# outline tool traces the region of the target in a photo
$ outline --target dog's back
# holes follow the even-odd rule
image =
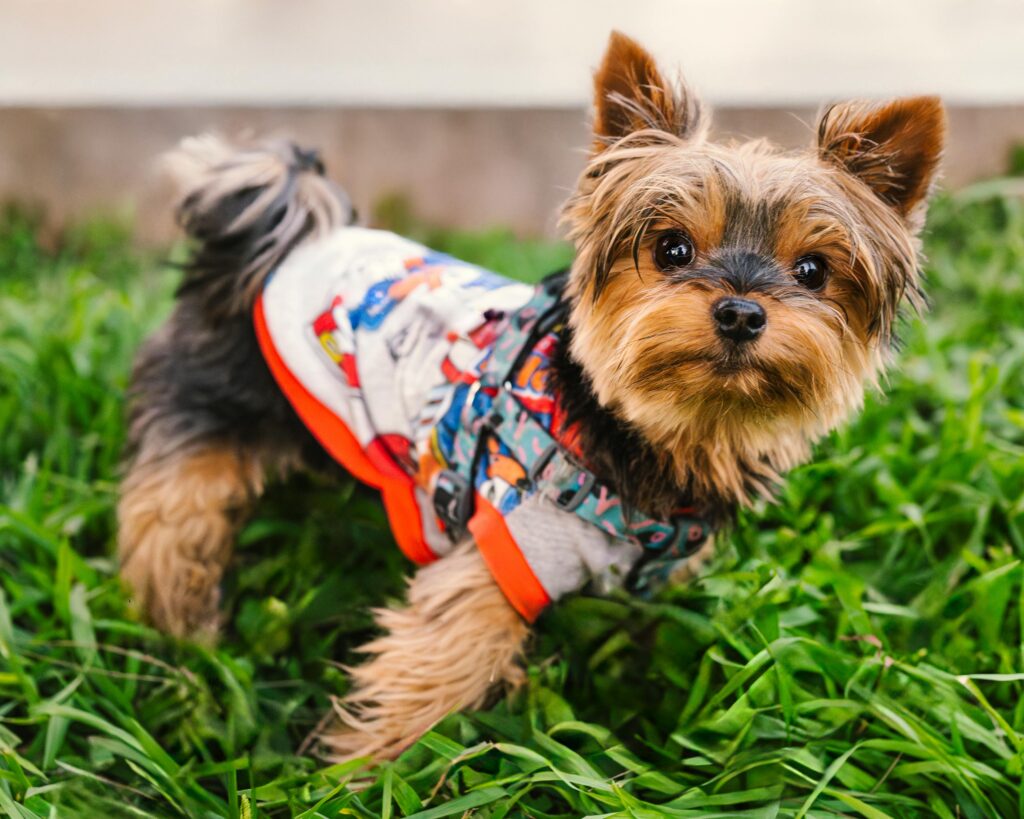
[[[253,326],[252,309],[269,274],[300,244],[354,222],[354,212],[344,192],[326,179],[316,156],[280,140],[239,147],[210,136],[187,140],[165,160],[181,192],[176,209],[178,220],[193,244],[172,317],[142,346],[135,363],[129,394],[127,468],[119,511],[119,549],[124,573],[142,607],[157,626],[178,635],[215,630],[219,583],[241,513],[260,492],[266,475],[283,474],[301,465],[328,466],[329,461],[278,390],[260,352]]]

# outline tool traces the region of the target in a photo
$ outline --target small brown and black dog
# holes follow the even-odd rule
[[[809,457],[811,444],[856,411],[889,362],[900,303],[921,306],[918,234],[944,140],[944,110],[936,97],[838,104],[823,112],[811,151],[787,154],[760,140],[728,145],[708,140],[708,116],[688,88],[665,79],[648,53],[628,38],[614,33],[595,80],[594,146],[562,216],[577,252],[563,292],[567,320],[553,358],[557,400],[577,431],[578,457],[626,502],[650,515],[666,515],[683,501],[717,526],[754,497],[768,495],[784,473]],[[251,317],[267,277],[297,248],[352,223],[352,208],[311,156],[283,145],[238,148],[207,139],[178,156],[184,191],[178,215],[196,245],[171,319],[143,346],[133,376],[127,473],[119,506],[120,552],[124,576],[149,620],[174,635],[208,635],[217,630],[218,585],[231,556],[232,540],[267,479],[326,462],[324,453],[278,388],[258,347]],[[384,635],[363,648],[373,659],[353,672],[356,685],[323,740],[337,756],[393,756],[450,711],[480,706],[498,686],[520,680],[519,658],[529,628],[503,594],[469,539],[411,579],[407,605],[378,613]]]

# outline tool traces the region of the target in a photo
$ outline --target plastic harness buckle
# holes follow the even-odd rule
[[[464,532],[473,511],[473,489],[468,479],[456,471],[445,469],[438,474],[432,498],[432,503],[435,514],[450,535],[456,537]]]
[[[565,512],[572,512],[579,508],[590,495],[596,483],[596,479],[592,473],[580,471],[577,473],[583,478],[582,483],[577,490],[564,490],[555,500],[556,505]]]

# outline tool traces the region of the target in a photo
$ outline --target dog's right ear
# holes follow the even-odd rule
[[[880,198],[905,218],[913,217],[923,204],[935,179],[946,135],[946,113],[940,98],[926,96],[893,100],[884,104],[854,101],[832,106],[822,115],[818,127],[818,153],[823,160],[839,167],[863,182]]]
[[[663,78],[652,55],[635,41],[618,31],[613,31],[602,62],[595,75],[594,153],[597,153],[627,134],[644,129],[661,130],[684,138],[694,135],[700,126],[701,108],[699,101],[681,83],[677,86]]]

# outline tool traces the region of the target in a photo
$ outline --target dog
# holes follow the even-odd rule
[[[392,235],[359,227],[347,195],[327,179],[317,156],[282,141],[235,146],[211,137],[187,141],[171,161],[183,189],[177,216],[194,245],[172,316],[141,348],[131,381],[126,472],[118,508],[121,573],[149,621],[175,636],[213,636],[218,624],[218,589],[236,533],[268,479],[336,463],[381,491],[399,544],[422,567],[410,579],[406,604],[377,613],[382,635],[362,648],[372,659],[352,672],[355,684],[323,736],[324,750],[337,758],[394,756],[451,711],[481,707],[496,692],[523,679],[520,660],[532,621],[557,598],[585,587],[601,592],[622,587],[647,594],[690,577],[738,508],[772,495],[786,471],[809,459],[812,443],[849,417],[889,364],[900,306],[923,307],[918,236],[946,134],[943,105],[934,97],[837,104],[823,111],[811,150],[786,153],[761,140],[721,144],[708,138],[709,114],[682,81],[669,81],[641,45],[614,32],[595,77],[593,141],[585,167],[561,214],[576,253],[570,268],[533,289]]]

